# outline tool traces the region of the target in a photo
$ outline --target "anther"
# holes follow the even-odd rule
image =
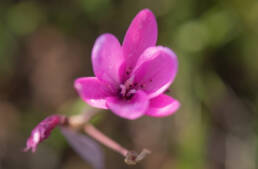
[[[122,96],[125,96],[126,92],[126,88],[125,85],[120,84],[122,85],[120,85],[121,91],[122,92],[120,92]]]

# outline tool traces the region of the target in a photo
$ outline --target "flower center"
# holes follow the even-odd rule
[[[121,84],[120,87],[120,92],[119,93],[121,97],[127,100],[131,99],[136,92],[136,88],[135,90],[131,84],[128,88],[126,85]]]
[[[121,84],[120,83],[120,88],[118,92],[119,97],[121,97],[123,99],[130,100],[134,95],[137,91],[138,89],[141,90],[143,89],[145,85],[141,83],[135,82],[134,83],[134,78],[132,75],[125,83]],[[153,79],[149,80],[152,81],[152,80]]]
[[[126,83],[120,85],[119,95],[124,99],[128,100],[131,99],[136,92],[137,90],[137,84],[135,83],[133,83],[133,79],[131,78],[129,79],[125,82]]]

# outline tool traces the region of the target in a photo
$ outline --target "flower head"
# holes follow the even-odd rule
[[[144,9],[139,12],[130,25],[127,31],[122,46],[114,35],[107,33],[100,36],[95,43],[92,52],[92,61],[95,77],[83,77],[76,80],[74,85],[83,100],[92,106],[104,109],[109,109],[118,116],[129,119],[135,119],[145,115],[157,117],[161,117],[169,115],[173,113],[179,108],[180,104],[177,100],[163,93],[170,85],[173,82],[177,72],[178,66],[178,62],[177,57],[172,50],[166,47],[156,46],[157,36],[157,25],[155,17],[149,9]]]
[[[37,125],[32,131],[30,136],[27,141],[27,145],[24,151],[28,151],[30,149],[33,151],[31,152],[35,152],[38,144],[44,140],[47,139],[53,129],[64,120],[62,116],[57,115],[53,115],[46,118]]]

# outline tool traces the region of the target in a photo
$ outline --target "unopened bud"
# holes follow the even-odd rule
[[[64,123],[65,119],[65,117],[58,115],[53,115],[46,118],[37,125],[32,131],[30,136],[27,140],[26,147],[24,150],[26,152],[30,150],[30,148],[32,152],[35,152],[37,147],[39,143],[46,139],[47,139],[51,132],[57,125],[62,124]]]

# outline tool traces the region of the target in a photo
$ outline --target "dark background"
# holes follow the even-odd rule
[[[0,169],[80,169],[91,168],[71,148],[59,131],[55,130],[51,137],[39,147],[35,154],[21,152],[32,128],[41,120],[48,115],[56,113],[74,114],[79,112],[85,105],[79,98],[73,87],[74,79],[81,76],[93,76],[90,55],[95,39],[101,34],[107,32],[115,34],[121,42],[129,24],[138,11],[144,8],[149,8],[154,12],[157,18],[159,29],[158,44],[172,48],[178,56],[179,62],[179,71],[175,81],[170,90],[171,96],[179,99],[182,105],[180,109],[175,115],[161,119],[146,117],[133,121],[122,119],[107,111],[100,113],[99,117],[94,122],[99,129],[129,149],[140,150],[144,147],[149,148],[153,153],[135,167],[128,167],[123,161],[123,157],[109,149],[103,147],[106,159],[105,163],[108,169],[120,168],[169,169],[253,169],[258,168],[258,135],[257,131],[258,85],[258,0],[252,0],[122,0],[30,0],[0,0]]]

